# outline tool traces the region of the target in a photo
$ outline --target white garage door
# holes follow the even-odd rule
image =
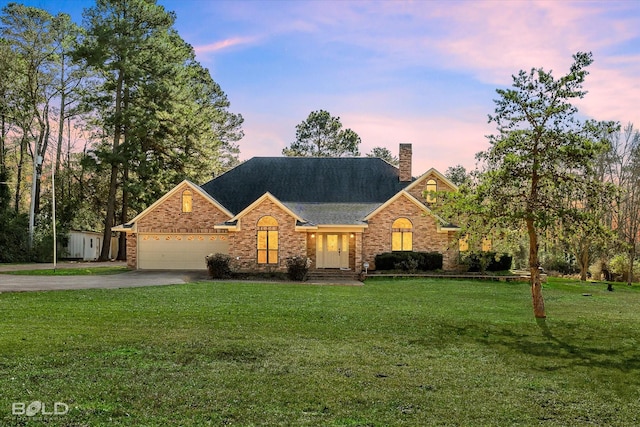
[[[186,270],[197,270],[206,269],[205,256],[211,253],[228,253],[228,236],[224,234],[139,234],[138,239],[138,269],[154,269],[169,270],[173,269]]]

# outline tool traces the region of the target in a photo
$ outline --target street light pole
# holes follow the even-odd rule
[[[53,167],[53,161],[52,164],[51,174],[52,180],[52,216],[53,238],[53,269],[55,273],[57,261],[57,247],[56,224],[56,212],[55,189],[55,167]]]

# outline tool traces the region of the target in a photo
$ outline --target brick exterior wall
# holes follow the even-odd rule
[[[271,200],[266,199],[240,219],[240,231],[230,233],[230,245],[229,253],[234,259],[234,268],[240,271],[286,271],[286,258],[294,256],[301,256],[308,255],[307,232],[295,232],[295,219]],[[278,222],[279,252],[277,265],[257,264],[257,221],[265,215],[273,216]]]
[[[306,235],[307,243],[306,248],[307,246],[307,251],[306,256],[311,259],[312,263],[309,269],[316,269],[317,267],[316,239],[318,238],[318,233],[314,231],[313,233],[307,233]]]
[[[128,233],[126,237],[126,241],[127,267],[131,269],[136,269],[137,265],[137,233]]]
[[[226,231],[214,229],[214,225],[230,219],[230,217],[186,184],[183,184],[169,197],[142,217],[137,223],[137,232],[142,233],[148,232],[163,233],[221,233]],[[127,236],[127,267],[134,269],[137,265],[137,233],[130,233]],[[182,213],[182,192],[188,189],[192,191],[192,212]]]
[[[295,219],[272,200],[266,199],[239,220],[240,231],[232,231],[228,232],[229,246],[229,255],[233,258],[234,268],[240,271],[286,271],[285,259],[292,256],[307,256],[313,260],[312,268],[317,268],[316,257],[316,239],[312,238],[311,233],[295,231]],[[444,269],[455,269],[457,257],[457,245],[450,245],[455,239],[455,232],[438,233],[436,220],[402,196],[368,221],[369,226],[363,233],[355,232],[353,238],[349,237],[349,267],[359,273],[362,269],[362,264],[368,261],[370,271],[375,269],[374,259],[377,254],[391,251],[391,228],[393,221],[400,217],[408,218],[413,223],[413,251],[437,251],[444,254]],[[191,213],[182,213],[182,192],[190,187],[186,183],[165,200],[144,216],[137,224],[137,233],[226,233],[213,227],[231,218],[198,193],[192,190],[193,198],[193,208]],[[264,215],[274,216],[279,223],[279,256],[277,265],[257,264],[257,222]],[[137,268],[137,234],[130,232],[127,236],[127,264],[129,268]],[[424,200],[423,193],[428,179],[436,179],[440,190],[449,188],[434,174],[421,178],[420,183],[408,192],[419,200]]]
[[[455,233],[437,233],[437,221],[433,216],[429,215],[405,197],[400,197],[368,221],[369,226],[363,234],[362,262],[368,262],[371,270],[375,270],[375,256],[380,253],[391,252],[392,225],[395,220],[401,217],[409,219],[413,225],[413,251],[438,252],[443,253],[443,269],[452,269],[455,265],[457,255],[455,247],[450,246],[454,237]]]
[[[421,201],[425,201],[424,191],[426,190],[426,185],[428,181],[432,179],[436,181],[437,185],[437,191],[454,191],[450,186],[443,181],[434,173],[430,173],[420,178],[419,182],[413,183],[414,187],[407,191],[417,199]]]
[[[355,241],[354,268],[353,266],[355,272],[360,273],[363,269],[363,233],[359,232],[355,234]]]
[[[214,206],[212,203],[190,188],[187,184],[184,184],[161,204],[157,206],[138,221],[137,226],[138,233],[146,232],[195,233],[214,233],[219,231],[214,229],[214,226],[230,219],[229,216]],[[183,190],[191,189],[192,193],[192,212],[182,213],[182,196]]]
[[[349,239],[349,268],[353,269],[355,264],[356,252],[356,248],[355,244],[356,242],[355,237],[355,233],[350,233],[348,233]],[[354,236],[352,239],[351,235],[353,234]]]

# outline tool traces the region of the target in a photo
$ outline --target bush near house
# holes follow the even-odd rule
[[[461,263],[462,265],[466,266],[469,272],[482,272],[489,271],[493,272],[498,271],[505,271],[510,269],[512,265],[513,257],[507,254],[501,254],[499,255],[495,252],[470,252],[462,256]]]
[[[414,270],[426,271],[441,270],[443,266],[443,254],[436,252],[420,252],[405,251],[401,252],[390,252],[378,254],[375,259],[376,270],[389,270],[400,269],[406,271],[416,271]]]
[[[311,264],[311,259],[303,256],[295,256],[286,259],[287,273],[290,280],[298,281],[302,281],[306,280],[307,275],[309,268]]]
[[[231,257],[225,254],[216,253],[214,254],[210,254],[205,257],[207,268],[211,277],[215,279],[223,279],[232,277],[231,262]]]
[[[579,269],[573,264],[566,260],[564,256],[551,256],[546,258],[542,265],[545,271],[552,272],[557,272],[564,275],[569,275],[579,273]]]

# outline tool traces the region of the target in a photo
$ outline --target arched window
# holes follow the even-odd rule
[[[436,197],[437,187],[437,183],[435,180],[431,179],[427,181],[426,186],[425,193],[426,191],[426,202],[429,203],[436,203]]]
[[[186,213],[191,212],[193,207],[192,204],[192,192],[189,190],[185,190],[182,194],[182,212]]]
[[[410,220],[406,218],[398,218],[393,222],[392,227],[392,251],[412,251],[412,224]]]
[[[258,264],[278,264],[278,242],[279,238],[278,233],[278,222],[273,216],[263,216],[258,220],[257,227],[257,258]]]

